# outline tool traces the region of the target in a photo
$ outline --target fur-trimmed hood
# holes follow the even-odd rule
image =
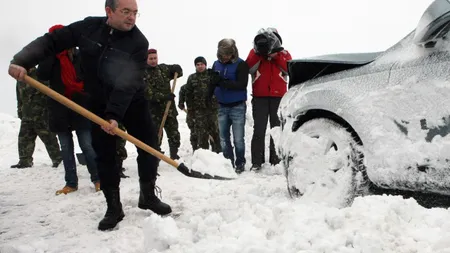
[[[235,62],[239,57],[238,49],[237,49],[235,40],[230,38],[227,38],[220,40],[218,44],[217,57],[222,63],[222,55],[232,55],[231,60],[233,62]]]

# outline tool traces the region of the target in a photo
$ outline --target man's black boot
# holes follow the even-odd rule
[[[33,166],[33,165],[32,161],[31,163],[26,163],[19,161],[17,164],[9,166],[12,168],[22,169],[25,168],[29,168]]]
[[[128,178],[130,177],[124,174],[125,168],[123,166],[123,160],[119,159],[118,159],[116,163],[117,169],[119,169],[119,176],[122,178]]]
[[[178,148],[174,147],[170,147],[170,158],[174,160],[177,160],[181,158],[178,155]]]
[[[171,213],[172,212],[171,207],[167,204],[163,202],[157,197],[155,193],[156,188],[155,181],[157,180],[153,180],[150,182],[140,182],[140,193],[138,207],[142,209],[148,209],[159,215],[166,215]]]
[[[99,222],[98,229],[103,231],[106,230],[114,228],[124,217],[125,216],[123,211],[121,202],[120,201],[120,190],[118,189],[102,189],[107,203],[107,210],[103,219]]]

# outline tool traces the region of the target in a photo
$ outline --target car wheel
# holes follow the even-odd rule
[[[301,197],[305,200],[309,200],[315,202],[321,202],[338,207],[349,206],[357,195],[363,195],[368,181],[365,169],[363,163],[363,157],[362,148],[354,139],[351,133],[346,128],[330,119],[313,119],[304,123],[295,131],[288,129],[288,141],[284,147],[282,155],[286,173],[288,190],[291,197]]]

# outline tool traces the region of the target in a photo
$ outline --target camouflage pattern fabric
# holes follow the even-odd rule
[[[193,151],[197,149],[198,149],[197,144],[197,136],[195,131],[194,128],[195,121],[193,120],[195,119],[194,114],[194,110],[190,109],[187,109],[185,105],[186,101],[186,85],[182,85],[180,89],[179,94],[179,108],[185,108],[186,116],[186,122],[188,127],[190,131],[190,142],[193,149]],[[190,106],[187,107],[190,108]]]
[[[171,93],[170,80],[172,80],[175,72],[175,67],[179,65],[171,65],[161,64],[155,67],[147,67],[144,79],[147,85],[146,96],[150,103],[150,109],[155,126],[158,132],[162,120],[168,99],[169,94]],[[177,152],[180,145],[180,134],[178,130],[178,122],[176,117],[178,113],[176,108],[175,101],[172,101],[164,127],[168,140],[170,149]]]
[[[39,137],[45,145],[47,151],[53,163],[60,163],[62,160],[59,143],[56,137],[56,134],[49,131],[48,120],[47,99],[46,95],[42,94],[37,90],[23,82],[17,82],[16,86],[18,107],[17,109],[18,115],[21,120],[21,124],[19,132],[18,141],[19,163],[21,164],[32,165],[33,160],[32,156],[34,152],[36,138]],[[34,68],[29,71],[28,75],[37,80],[36,71]]]
[[[218,126],[218,103],[214,96],[212,100],[208,100],[208,88],[211,78],[207,71],[191,74],[188,79],[186,86],[186,102],[188,105],[188,111],[192,111],[192,115],[194,123],[194,130],[197,140],[197,148],[209,149],[209,144],[211,141],[211,145],[214,152],[220,152],[220,140]]]

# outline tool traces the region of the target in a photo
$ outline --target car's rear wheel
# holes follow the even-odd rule
[[[289,194],[293,197],[302,197],[302,199],[318,202],[323,202],[333,206],[341,207],[346,206],[352,203],[354,198],[364,192],[363,188],[366,184],[367,178],[363,163],[363,156],[361,146],[357,144],[352,135],[346,128],[330,119],[313,119],[301,125],[295,132],[291,132],[289,142],[293,144],[283,148],[283,162],[286,170],[287,184]]]

